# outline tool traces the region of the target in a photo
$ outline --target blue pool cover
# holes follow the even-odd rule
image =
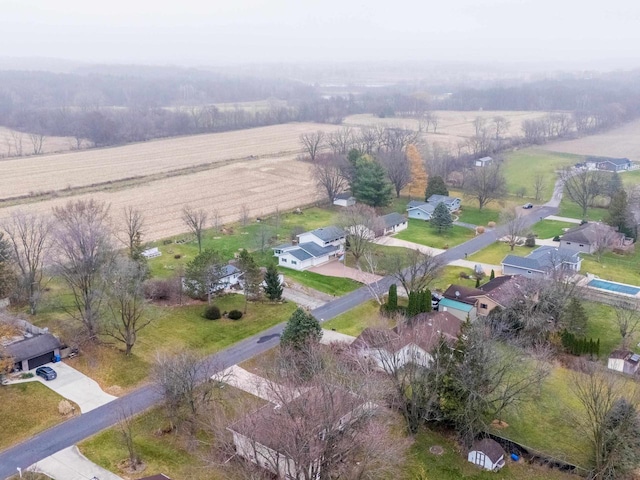
[[[593,279],[587,284],[588,286],[611,291],[624,294],[631,295],[636,295],[640,292],[640,288],[632,286],[616,283],[598,279]]]

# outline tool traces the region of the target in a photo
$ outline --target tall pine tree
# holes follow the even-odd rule
[[[630,226],[630,213],[627,194],[625,190],[621,188],[612,195],[605,222],[609,225],[616,228],[625,235],[635,237],[635,232]]]
[[[425,201],[428,201],[429,197],[433,195],[441,195],[448,196],[449,192],[442,177],[440,176],[430,176],[428,180],[427,185],[425,192]]]
[[[278,271],[276,266],[274,263],[270,263],[267,268],[264,279],[264,286],[263,286],[266,296],[272,301],[278,301],[282,298],[283,288],[281,284]]]
[[[387,178],[385,169],[376,161],[371,161],[361,156],[356,162],[355,173],[351,187],[353,194],[357,201],[375,207],[380,207],[389,205],[393,197],[393,187]]]
[[[437,229],[438,233],[441,233],[451,227],[453,223],[453,221],[450,210],[447,207],[442,201],[436,207],[431,217],[430,223],[433,227]]]

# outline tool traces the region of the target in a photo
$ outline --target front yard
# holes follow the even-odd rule
[[[409,224],[407,229],[396,234],[395,238],[416,243],[435,248],[440,249],[452,247],[460,244],[474,237],[475,233],[473,230],[457,226],[453,226],[447,230],[440,233],[427,222],[421,220],[409,219]]]
[[[513,251],[510,250],[510,246],[503,242],[494,242],[494,243],[483,249],[469,256],[467,260],[475,262],[491,264],[496,265],[500,265],[505,256],[509,254],[513,254],[519,256],[525,256],[531,252],[533,248],[521,246],[516,246]]]
[[[376,301],[370,300],[322,324],[324,329],[334,329],[337,331],[348,335],[357,336],[367,327],[390,328],[394,326],[390,320],[380,315],[380,307]]]
[[[575,227],[579,224],[552,220],[543,220],[536,223],[531,229],[532,233],[534,233],[538,238],[543,239],[547,239],[562,235],[566,230]]]

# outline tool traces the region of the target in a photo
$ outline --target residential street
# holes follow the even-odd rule
[[[63,449],[71,446],[96,433],[117,423],[121,411],[139,413],[160,402],[160,395],[150,386],[143,386],[124,396],[80,416],[76,417],[37,435],[23,443],[0,453],[0,478],[5,478],[16,473],[16,467],[25,468]],[[211,368],[211,374],[246,360],[262,353],[278,344],[280,334],[284,327],[282,323],[244,340],[208,358]],[[322,321],[327,321],[357,306],[371,298],[370,287],[383,294],[395,280],[391,277],[385,277],[368,287],[363,287],[313,310],[312,314]],[[465,254],[471,254],[489,245],[502,235],[498,227],[440,254],[446,263],[464,258]],[[525,214],[529,227],[542,218],[557,213],[558,207],[547,205]]]

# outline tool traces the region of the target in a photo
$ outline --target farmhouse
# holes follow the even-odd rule
[[[582,259],[577,251],[548,246],[543,246],[534,250],[526,256],[522,257],[511,254],[507,255],[502,261],[502,273],[506,275],[521,275],[527,277],[537,277],[548,276],[558,272],[573,273],[580,271]]]
[[[410,363],[424,366],[428,366],[432,359],[431,353],[442,339],[451,345],[455,343],[462,326],[462,320],[448,312],[432,312],[421,314],[412,318],[410,324],[390,330],[384,329],[366,328],[350,346],[363,358],[372,360],[380,370],[392,373]]]
[[[492,164],[493,160],[491,156],[487,156],[480,158],[475,160],[474,166],[478,167],[485,167]]]
[[[468,461],[487,470],[496,471],[502,468],[505,464],[505,456],[506,454],[502,447],[495,441],[488,438],[486,438],[474,443],[468,454]]]
[[[618,172],[630,170],[632,165],[631,161],[627,158],[619,158],[597,157],[588,157],[586,160],[587,165],[595,164],[597,170],[603,170],[615,172]]]
[[[356,200],[349,191],[343,193],[337,194],[332,203],[337,206],[346,207],[352,206],[356,204]]]
[[[564,233],[560,238],[560,249],[578,251],[584,253],[591,254],[598,249],[600,243],[606,242],[611,250],[624,250],[629,248],[633,248],[633,240],[626,240],[624,234],[618,232],[612,227],[603,223],[589,222],[571,229]]]
[[[321,392],[316,389],[311,389],[284,405],[268,404],[255,412],[246,416],[228,428],[232,434],[237,454],[243,458],[258,465],[283,479],[312,478],[319,478],[324,448],[324,438],[329,428],[336,432],[341,432],[374,409],[374,405],[342,389],[336,388],[330,392]],[[282,431],[288,432],[299,429],[303,424],[305,428],[315,430],[315,435],[308,435],[316,441],[305,442],[304,449],[296,443],[300,439],[293,435],[276,435],[273,426],[277,424],[284,424]],[[331,395],[331,403],[337,406],[337,411],[328,418],[326,410],[327,395]]]
[[[635,374],[637,371],[640,364],[640,355],[639,355],[627,350],[615,350],[611,352],[608,361],[608,368],[620,372],[628,374]]]
[[[291,244],[284,244],[273,247],[274,252],[274,256],[278,258],[278,265],[298,270],[304,270],[308,268],[326,263],[332,258],[343,254],[346,237],[346,232],[334,226],[330,226],[297,235],[298,241],[297,245]]]

